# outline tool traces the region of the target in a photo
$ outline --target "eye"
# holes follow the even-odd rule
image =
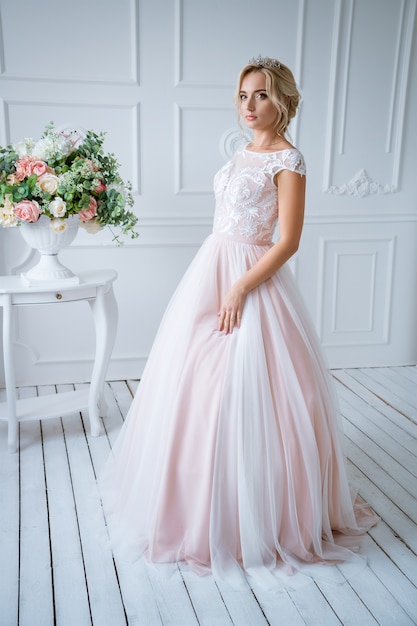
[[[268,97],[266,93],[262,93],[262,92],[257,94],[257,98],[262,100]]]
[[[244,100],[246,99],[246,95],[244,94],[240,94],[239,96],[240,100]]]

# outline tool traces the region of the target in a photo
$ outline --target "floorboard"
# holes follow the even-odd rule
[[[50,541],[48,500],[47,495],[43,448],[42,423],[38,421],[24,422],[20,425],[19,442],[21,451],[19,472],[20,476],[20,481],[19,567],[18,594],[19,624],[30,624],[33,614],[34,607],[38,607],[37,612],[38,621],[46,626],[54,625],[54,597],[53,574]],[[36,396],[36,388],[25,388],[19,390],[19,398]]]
[[[56,622],[64,625],[77,624],[87,624],[91,619],[91,614],[83,554],[81,545],[78,515],[78,507],[74,497],[72,477],[72,470],[69,462],[64,428],[62,420],[58,418],[42,421],[42,428],[45,470],[49,520],[49,528],[51,551]],[[53,393],[54,389],[42,387],[39,392],[46,393]],[[78,599],[76,603],[71,600],[74,596]],[[67,592],[71,588],[71,595]]]
[[[20,518],[19,493],[20,485],[19,454],[9,454],[5,451],[7,439],[5,424],[1,424],[0,431],[1,436],[0,440],[2,449],[0,453],[0,606],[1,620],[6,624],[18,624],[19,591],[19,540]],[[5,391],[0,389],[0,401],[5,401]]]
[[[197,577],[186,565],[152,566],[142,561],[132,564],[113,557],[110,546],[96,481],[128,413],[138,380],[113,381],[106,384],[105,395],[108,407],[101,437],[90,437],[88,412],[19,424],[19,453],[7,453],[7,425],[0,421],[0,626],[124,626],[234,626],[332,626],[417,625],[417,367],[393,367],[333,370],[344,431],[350,481],[359,494],[379,515],[380,521],[365,537],[362,552],[366,559],[361,567],[342,565],[333,571],[338,583],[323,579],[273,592],[248,585],[236,591],[215,582],[212,577]],[[19,388],[20,398],[84,388],[85,384]],[[0,389],[0,400],[4,399],[5,391]]]

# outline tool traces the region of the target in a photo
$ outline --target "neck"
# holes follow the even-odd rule
[[[266,148],[275,146],[281,144],[283,140],[282,136],[274,134],[276,135],[255,135],[253,140],[252,145],[257,148]]]
[[[258,143],[252,142],[252,144],[254,147],[261,148],[272,147],[281,143],[282,143],[282,140],[278,140],[272,143]]]

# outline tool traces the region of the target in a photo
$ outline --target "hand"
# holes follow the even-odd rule
[[[245,295],[236,283],[224,297],[218,314],[219,318],[219,331],[223,331],[227,334],[231,333],[235,327],[239,328],[241,321],[243,309],[246,298],[246,293]]]

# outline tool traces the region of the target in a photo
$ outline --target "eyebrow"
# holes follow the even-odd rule
[[[266,88],[264,89],[259,89],[254,91],[254,93],[263,92],[267,92]],[[241,89],[239,93],[247,93],[246,91],[242,90]]]

